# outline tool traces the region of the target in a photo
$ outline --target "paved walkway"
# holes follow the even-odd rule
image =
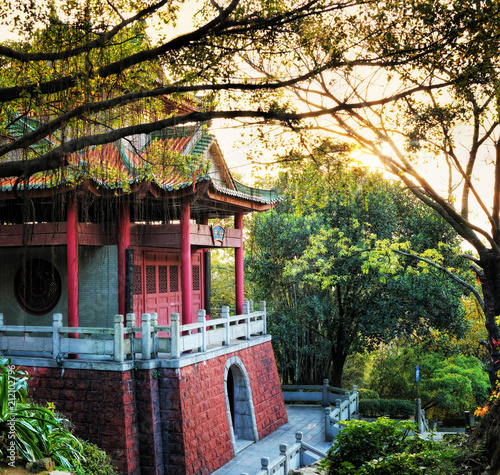
[[[261,467],[261,457],[268,457],[272,460],[279,456],[279,445],[285,443],[292,445],[295,441],[295,433],[299,431],[303,432],[303,441],[325,452],[331,447],[331,442],[329,443],[324,441],[324,418],[325,416],[324,409],[320,406],[297,405],[299,406],[286,406],[288,417],[288,423],[280,427],[274,432],[262,440],[251,445],[239,453],[236,457],[223,467],[215,471],[212,475],[240,475],[245,472],[252,475],[259,471]]]
[[[295,433],[299,431],[303,432],[303,441],[327,453],[332,444],[324,441],[324,408],[320,406],[302,405],[287,405],[288,423],[280,427],[276,431],[260,441],[251,445],[242,451],[229,463],[212,473],[212,475],[239,475],[246,473],[253,475],[260,470],[262,457],[269,457],[271,461],[279,455],[279,445],[285,443],[292,445],[295,441]],[[457,431],[453,430],[449,432],[439,432],[433,434],[434,440],[440,440],[445,433],[453,433]],[[427,438],[432,434],[424,432],[421,437]]]

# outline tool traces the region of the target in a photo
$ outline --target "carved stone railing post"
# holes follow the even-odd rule
[[[250,310],[250,301],[248,300],[244,300],[243,305],[243,315],[246,315],[245,321],[246,327],[246,334],[245,339],[248,340],[250,339],[250,316],[249,318]]]
[[[268,468],[270,464],[270,458],[268,457],[262,457],[261,460],[261,469],[264,470],[268,470]]]
[[[328,387],[329,381],[328,379],[324,379],[323,381],[322,394],[322,406],[329,406],[330,404]]]
[[[356,385],[353,385],[353,393],[356,397],[355,402],[355,413],[358,414],[359,414],[359,396],[358,389]]]
[[[227,347],[230,343],[230,330],[229,311],[229,307],[224,305],[221,309],[221,318],[224,318],[225,320],[224,324],[225,328],[225,339],[224,343]]]
[[[60,355],[60,330],[62,327],[62,318],[63,320],[62,314],[58,313],[53,315],[53,330],[52,335],[53,359],[57,360],[58,355]]]
[[[179,313],[171,313],[171,353],[173,359],[179,359],[180,357],[180,318]]]
[[[141,351],[143,360],[147,360],[151,359],[152,352],[151,329],[150,313],[146,313],[142,315],[142,323],[141,330],[142,336],[141,340],[142,344],[142,348]]]
[[[206,352],[207,346],[207,339],[206,318],[206,310],[202,309],[198,310],[198,322],[202,323],[203,325],[201,329],[201,338],[202,338],[200,350],[202,352]]]
[[[295,442],[301,445],[300,454],[300,462],[299,466],[302,467],[304,466],[304,460],[302,444],[303,434],[301,431],[299,431],[295,433]]]
[[[135,314],[133,313],[127,313],[126,316],[126,327],[131,329],[131,330],[126,336],[127,340],[128,338],[130,342],[130,355],[126,355],[130,359],[134,359],[135,357],[135,333],[133,330],[135,326]]]
[[[158,313],[154,312],[149,315],[151,315],[150,324],[151,322],[152,340],[152,358],[157,358],[158,356],[158,349],[157,332],[156,328],[158,325]]]
[[[288,445],[286,444],[280,444],[279,446],[280,454],[284,459],[283,473],[286,474],[288,474],[289,469],[288,468],[288,456],[287,458]]]
[[[264,335],[267,334],[267,326],[266,307],[266,302],[264,301],[260,301],[259,306],[259,310],[264,313],[263,318],[262,316],[263,322],[263,333]]]
[[[329,442],[333,441],[333,436],[331,426],[331,418],[330,416],[331,412],[331,408],[326,406],[325,411],[325,442]]]
[[[124,362],[124,332],[123,315],[115,315],[114,318],[114,362]]]
[[[342,421],[342,408],[341,410],[342,401],[341,399],[337,399],[335,402],[335,406],[339,409],[339,421]]]

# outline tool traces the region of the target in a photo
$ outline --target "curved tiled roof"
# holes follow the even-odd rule
[[[125,193],[129,192],[131,186],[148,181],[156,188],[168,192],[183,189],[205,181],[210,182],[217,193],[256,203],[272,205],[278,202],[279,198],[273,191],[255,189],[236,182],[229,176],[230,182],[226,183],[211,177],[201,171],[194,172],[192,178],[181,175],[173,166],[161,167],[161,175],[150,168],[145,175],[144,162],[148,162],[149,148],[153,142],[160,143],[164,150],[181,155],[207,156],[209,149],[215,141],[215,137],[203,130],[201,126],[195,127],[175,127],[147,136],[141,149],[125,146],[126,142],[120,141],[97,147],[89,148],[82,152],[72,154],[68,160],[69,164],[63,169],[36,174],[29,178],[28,190],[55,189],[64,185],[73,187],[84,179],[93,183],[95,187],[112,190],[120,190]],[[0,189],[2,193],[12,193],[18,178],[0,179]],[[25,190],[26,182],[19,181],[16,189]]]
[[[218,185],[216,180],[212,180],[212,184],[215,190],[220,193],[244,199],[248,199],[250,196],[253,201],[259,202],[265,204],[274,204],[278,203],[282,199],[272,190],[265,190],[253,188],[239,183],[235,181],[235,185],[237,186],[237,190],[232,190],[223,186]]]

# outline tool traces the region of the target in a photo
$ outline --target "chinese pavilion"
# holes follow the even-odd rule
[[[69,155],[64,168],[35,175],[26,180],[10,178],[0,180],[0,353],[11,358],[14,364],[26,367],[32,376],[32,397],[51,402],[72,421],[77,434],[104,447],[124,474],[207,474],[226,463],[242,446],[265,436],[287,420],[270,341],[265,324],[265,306],[255,312],[243,302],[243,214],[271,209],[279,199],[273,192],[246,187],[233,179],[214,136],[202,125],[168,128],[152,135],[141,135]],[[223,247],[235,249],[235,317],[210,318],[210,249]],[[33,125],[31,119],[17,121],[18,135]],[[234,217],[234,227],[221,226]]]

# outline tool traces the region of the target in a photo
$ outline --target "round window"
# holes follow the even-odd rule
[[[20,306],[27,312],[34,315],[42,315],[49,312],[55,307],[59,300],[61,295],[61,281],[59,273],[51,263],[45,260],[39,259],[33,259],[26,262],[16,273],[14,284],[16,298]]]

